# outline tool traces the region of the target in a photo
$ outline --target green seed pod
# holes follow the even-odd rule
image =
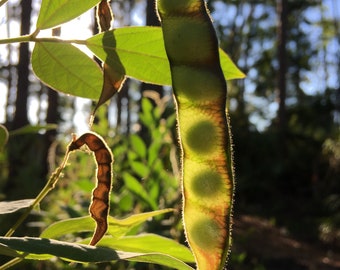
[[[227,91],[226,82],[220,64],[217,38],[204,0],[157,0],[157,7],[162,26],[166,52],[170,63],[173,90],[176,104],[179,136],[182,150],[181,160],[182,168],[183,212],[183,219],[187,239],[196,259],[198,270],[214,270],[223,269],[230,248],[231,236],[231,218],[234,186],[231,151],[231,143],[228,118],[226,114],[226,97]]]

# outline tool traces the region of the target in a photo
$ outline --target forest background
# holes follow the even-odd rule
[[[213,1],[208,1],[221,46],[248,78],[228,82],[228,100],[233,136],[237,185],[235,197],[234,222],[234,242],[229,269],[336,269],[340,267],[340,18],[340,4],[337,0],[293,1]],[[61,159],[72,132],[80,133],[85,130],[93,101],[63,95],[54,91],[35,78],[30,65],[31,46],[27,43],[0,45],[0,121],[11,132],[8,144],[0,153],[0,200],[34,198],[43,186],[48,176]],[[114,170],[116,178],[112,195],[111,215],[121,217],[134,213],[170,207],[180,209],[181,203],[178,163],[178,151],[174,111],[171,89],[128,80],[120,93],[106,106],[99,110],[94,129],[107,140],[115,156]],[[90,202],[94,171],[88,156],[76,156],[69,162],[73,165],[66,168],[64,177],[41,206],[41,211],[32,215],[17,235],[35,235],[51,222],[65,218],[85,215]],[[0,38],[28,34],[36,18],[39,0],[11,1],[1,7]],[[153,1],[117,1],[111,3],[115,16],[115,27],[140,24],[158,25]],[[97,26],[92,12],[74,21],[72,25],[64,25],[54,30],[54,35],[64,37],[71,34],[73,38],[83,31],[88,37],[97,32]],[[173,237],[184,243],[179,213],[162,221],[151,221],[142,229]],[[14,214],[0,220],[0,234],[3,235],[18,216]],[[142,184],[144,197],[131,183],[135,180]],[[45,262],[37,262],[31,267],[43,267]],[[35,126],[19,133],[20,127]],[[98,265],[98,270],[109,266]],[[137,149],[145,149],[145,154]]]

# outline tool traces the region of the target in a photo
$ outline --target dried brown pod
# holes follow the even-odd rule
[[[92,200],[89,209],[91,216],[96,222],[96,228],[89,245],[96,245],[106,232],[108,227],[107,220],[109,212],[109,206],[112,177],[112,170],[113,156],[111,151],[102,137],[97,134],[92,132],[89,132],[82,135],[77,139],[74,135],[73,141],[69,144],[68,149],[69,152],[77,150],[86,145],[88,149],[92,151],[96,161],[97,167],[97,184],[92,193]]]

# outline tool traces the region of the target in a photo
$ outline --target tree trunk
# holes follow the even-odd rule
[[[286,61],[287,57],[286,49],[287,31],[287,25],[288,21],[287,18],[288,14],[287,9],[287,0],[279,0],[277,3],[277,7],[279,16],[278,33],[278,54],[279,62],[278,85],[278,101],[279,99],[278,120],[279,130],[283,140],[285,136],[284,136],[286,129],[286,108],[285,104],[286,96],[286,85],[287,63]]]
[[[155,5],[155,1],[153,0],[147,0],[146,13],[146,25],[151,26],[160,26],[160,23],[156,13]],[[142,93],[144,90],[153,90],[159,93],[162,98],[163,94],[163,88],[162,86],[145,83],[142,83],[141,89]]]
[[[58,110],[59,101],[59,97],[58,92],[55,91],[49,87],[46,87],[48,101],[48,105],[47,109],[45,122],[48,124],[57,124],[60,120],[60,116]],[[43,161],[44,165],[43,174],[47,176],[49,173],[51,168],[53,168],[55,164],[50,164],[51,160],[49,158],[50,148],[53,142],[54,142],[57,135],[57,131],[58,130],[54,129],[52,130],[48,130],[44,135],[45,142],[44,149],[45,153],[44,154],[45,157]],[[52,36],[60,36],[61,31],[61,27],[57,27],[52,30]]]
[[[21,43],[19,49],[19,60],[17,68],[18,76],[17,90],[15,106],[15,110],[14,117],[12,125],[12,129],[16,129],[28,124],[29,123],[28,118],[27,102],[28,98],[29,78],[29,48],[28,43]],[[23,35],[29,34],[32,8],[32,0],[21,0],[21,29],[20,34]]]

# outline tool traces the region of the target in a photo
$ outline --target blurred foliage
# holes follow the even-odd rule
[[[331,83],[329,79],[333,69],[339,71],[339,54],[328,48],[332,43],[338,50],[339,41],[335,34],[339,22],[336,17],[332,19],[323,13],[327,8],[319,1],[287,1],[288,10],[287,43],[287,74],[285,74],[287,86],[286,111],[287,122],[283,133],[278,127],[277,113],[278,93],[277,78],[280,71],[278,61],[277,30],[279,19],[276,9],[279,1],[216,1],[212,0],[208,2],[221,43],[221,46],[248,76],[244,81],[235,80],[228,82],[229,109],[233,133],[236,180],[235,217],[240,213],[248,213],[275,220],[276,224],[285,228],[295,237],[313,242],[317,242],[332,235],[332,241],[328,241],[327,249],[340,250],[339,225],[340,163],[338,151],[340,139],[339,118],[339,72],[335,76],[336,83]],[[316,19],[313,12],[319,12],[320,17]],[[264,119],[267,126],[261,128]]]
[[[111,200],[110,215],[122,218],[130,215],[158,209],[171,208],[177,209],[177,211],[154,218],[129,232],[132,236],[140,231],[154,233],[175,239],[183,243],[184,239],[180,214],[181,200],[176,141],[174,137],[175,117],[174,109],[165,101],[156,96],[157,105],[148,98],[143,98],[141,102],[141,111],[139,116],[145,128],[142,135],[149,138],[145,141],[138,132],[128,135],[116,134],[114,129],[108,128],[106,115],[107,107],[104,106],[98,110],[96,124],[92,129],[102,135],[114,154],[113,175],[113,188],[111,194]],[[60,179],[56,187],[43,202],[41,207],[44,211],[39,213],[43,216],[44,226],[60,220],[88,215],[88,208],[91,201],[91,192],[94,187],[96,165],[90,155],[85,153],[72,153],[69,159],[69,164],[64,171],[64,177]],[[66,149],[67,140],[59,143],[51,154],[50,158],[55,160],[56,166],[61,162],[62,156]],[[144,263],[139,266],[134,263],[119,262],[112,268],[105,263],[97,269],[126,269],[134,265],[134,269],[147,269]],[[54,263],[54,267],[65,267],[63,262]]]
[[[337,155],[339,140],[339,131],[332,123],[332,114],[333,106],[326,97],[313,96],[305,105],[301,104],[297,107],[289,108],[289,127],[287,131],[285,145],[281,146],[282,142],[279,132],[275,131],[275,126],[267,131],[261,133],[253,131],[246,134],[234,127],[235,155],[237,175],[237,190],[236,207],[240,211],[264,216],[269,218],[274,217],[279,225],[287,227],[292,234],[301,239],[317,241],[320,220],[327,219],[338,220],[339,206],[339,197],[340,191],[339,180],[339,161]]]

